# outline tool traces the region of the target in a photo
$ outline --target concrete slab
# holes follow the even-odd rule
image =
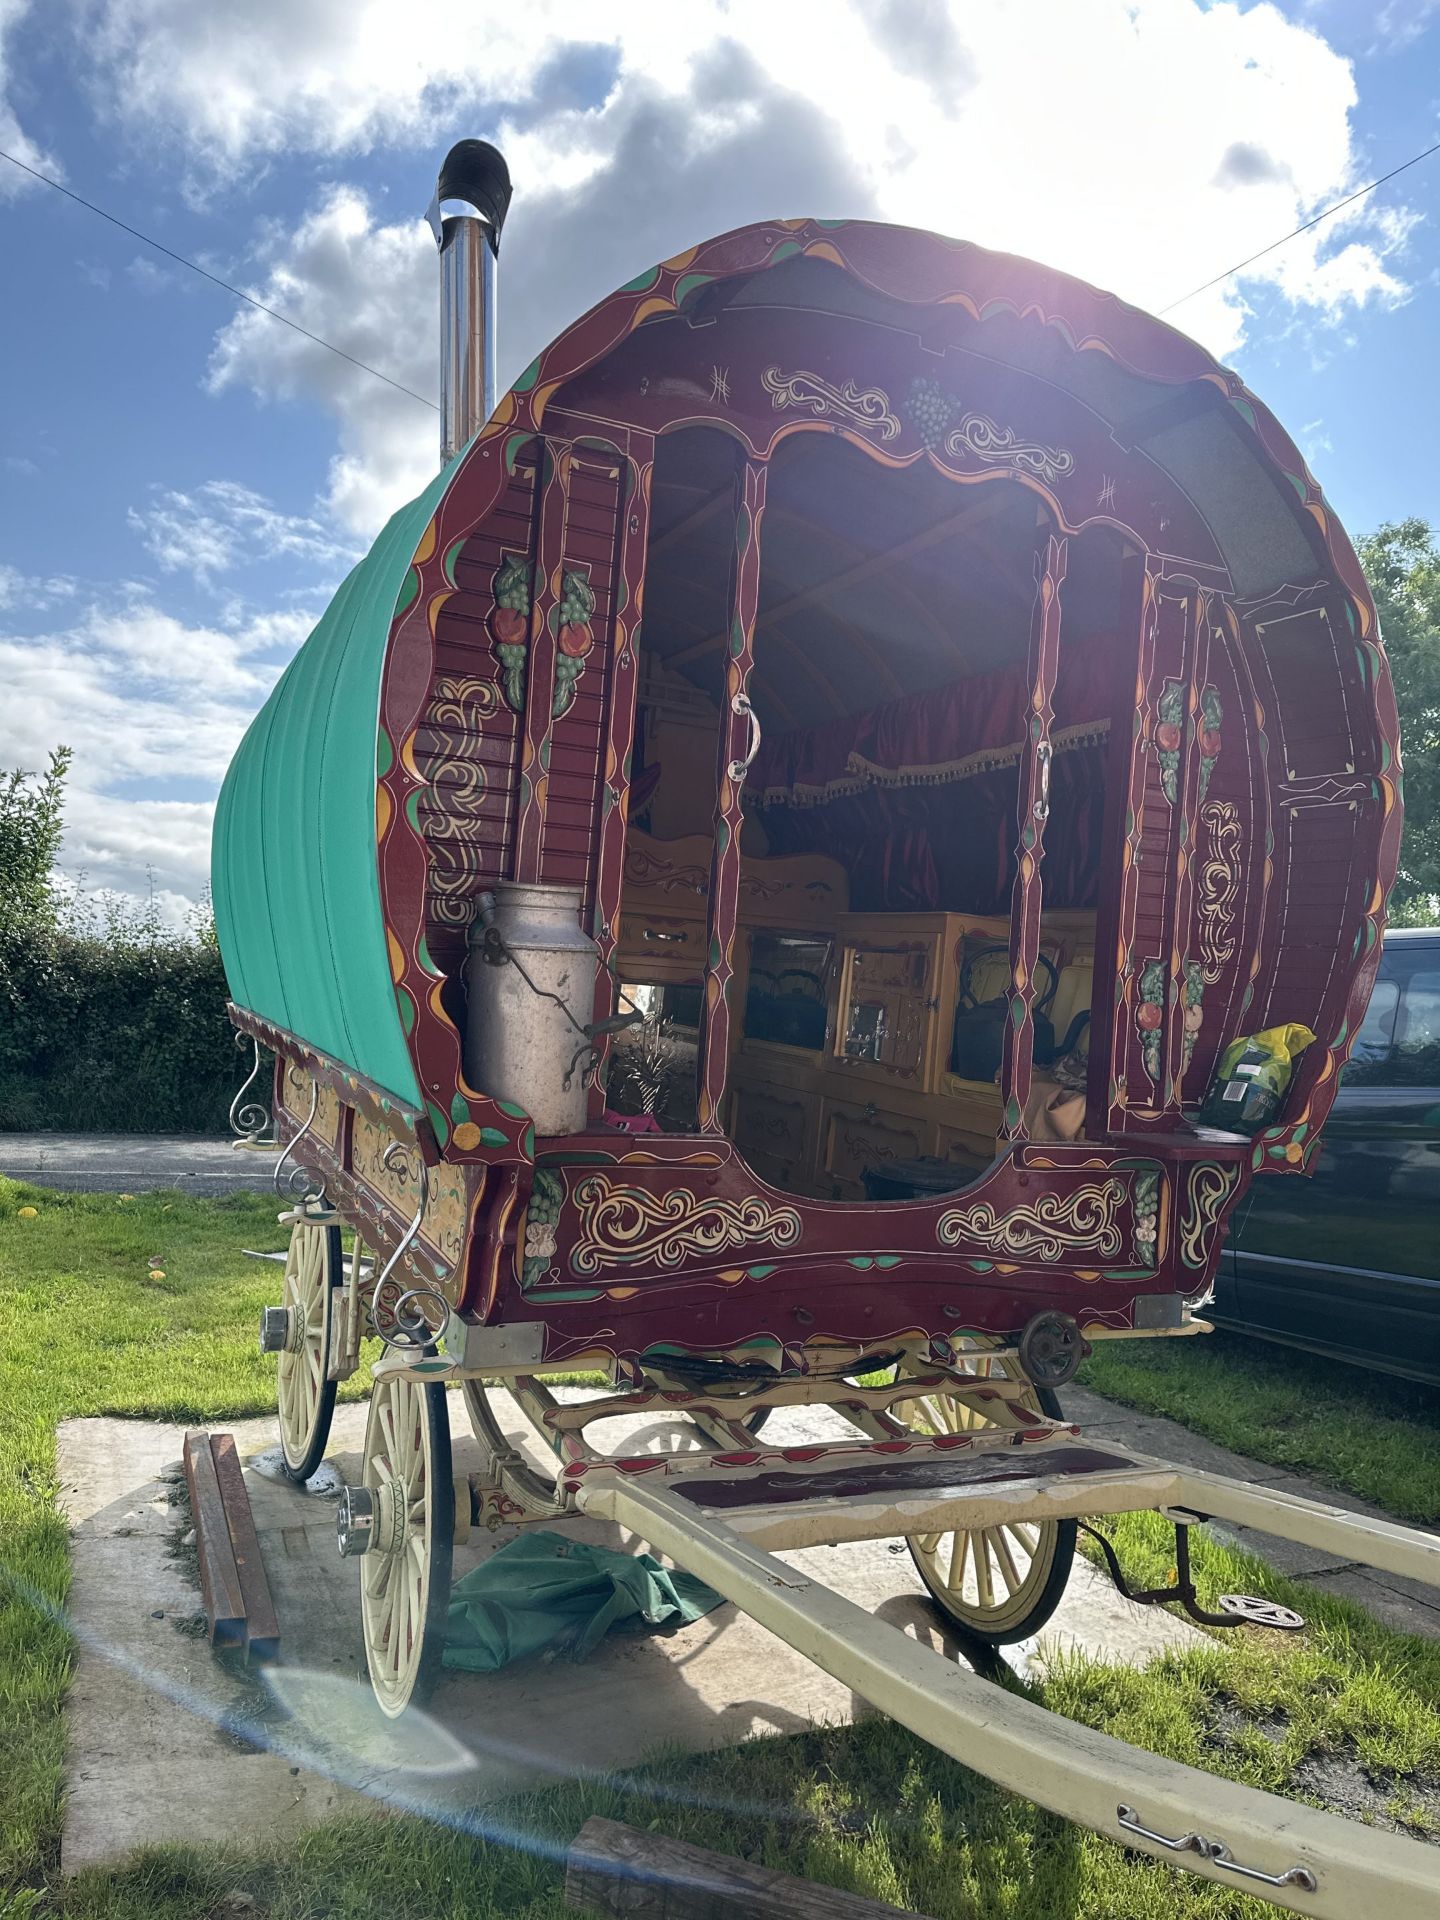
[[[372,1802],[428,1810],[440,1819],[473,1818],[476,1809],[527,1784],[632,1765],[664,1745],[692,1752],[858,1716],[866,1704],[729,1605],[671,1635],[611,1635],[583,1666],[539,1660],[490,1676],[446,1674],[426,1715],[386,1723],[370,1699],[359,1626],[358,1567],[335,1553],[332,1500],[265,1476],[253,1463],[275,1444],[271,1421],[235,1423],[262,1552],[282,1627],[283,1662],[265,1689],[217,1662],[205,1641],[176,1629],[199,1609],[198,1587],[170,1546],[177,1522],[158,1473],[181,1454],[182,1428],[98,1418],[64,1423],[59,1434],[62,1492],[74,1529],[74,1614],[81,1645],[69,1716],[70,1780],[63,1845],[65,1871],[116,1858],[144,1842],[292,1832],[342,1809]],[[1019,1669],[1038,1667],[1060,1646],[1135,1665],[1201,1638],[1184,1620],[1126,1604],[1090,1566],[1078,1562],[1063,1606],[1038,1641],[1010,1650]],[[954,1659],[960,1650],[926,1597],[901,1540],[787,1554],[789,1562]],[[365,1407],[339,1408],[329,1458],[344,1477],[357,1477]],[[808,1412],[775,1417],[766,1440],[801,1441],[845,1433],[833,1415]],[[673,1422],[626,1421],[625,1451],[674,1448],[688,1432]],[[642,1544],[597,1521],[562,1521],[559,1530],[632,1551]],[[456,1548],[457,1578],[514,1535],[506,1530]],[[452,1407],[457,1472],[479,1464],[457,1400]],[[520,1441],[526,1424],[506,1401],[505,1424]]]
[[[0,1174],[60,1190],[138,1192],[173,1188],[212,1196],[238,1190],[270,1191],[277,1152],[236,1147],[230,1138],[210,1136],[31,1133],[0,1133]]]

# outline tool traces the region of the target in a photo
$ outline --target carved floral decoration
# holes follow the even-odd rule
[[[1132,1198],[1133,1212],[1133,1258],[1135,1266],[1148,1268],[1156,1266],[1160,1175],[1158,1169],[1148,1169],[1138,1173],[1135,1179]]]
[[[1159,1080],[1161,1033],[1163,1027],[1167,994],[1165,971],[1162,961],[1150,960],[1140,975],[1136,1023],[1140,1032],[1144,1065],[1153,1083]]]
[[[573,703],[578,682],[584,671],[585,662],[593,648],[595,638],[591,622],[595,606],[595,596],[584,573],[569,569],[563,575],[558,627],[552,716],[559,719]]]
[[[522,1286],[529,1286],[538,1282],[549,1268],[556,1251],[558,1225],[565,1194],[563,1178],[544,1168],[537,1171],[526,1215],[522,1278]]]
[[[488,622],[503,677],[502,683],[506,702],[515,713],[524,714],[532,587],[532,570],[527,557],[512,553],[504,555],[493,584],[495,603]]]

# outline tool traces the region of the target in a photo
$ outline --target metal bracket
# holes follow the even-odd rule
[[[1169,1837],[1143,1825],[1136,1810],[1127,1804],[1121,1802],[1117,1808],[1117,1821],[1124,1830],[1170,1852],[1194,1852],[1215,1866],[1258,1883],[1274,1887],[1292,1886],[1308,1892],[1317,1891],[1316,1877],[1310,1869],[1296,1864],[1277,1875],[1244,1865],[1234,1859],[1226,1843],[1192,1831],[1178,1837]]]
[[[1194,1513],[1189,1520],[1179,1520],[1172,1511],[1165,1515],[1174,1523],[1176,1538],[1176,1582],[1170,1586],[1136,1591],[1128,1585],[1111,1542],[1106,1536],[1083,1520],[1076,1524],[1100,1546],[1113,1583],[1122,1596],[1136,1605],[1160,1605],[1176,1601],[1196,1623],[1217,1628],[1232,1628],[1248,1624],[1264,1626],[1281,1631],[1296,1631],[1305,1628],[1304,1617],[1281,1605],[1252,1596],[1222,1595],[1218,1613],[1200,1606],[1190,1567],[1189,1525],[1204,1521],[1208,1516]]]

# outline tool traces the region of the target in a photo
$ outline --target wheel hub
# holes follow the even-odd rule
[[[371,1552],[394,1555],[403,1550],[406,1521],[406,1505],[396,1481],[387,1478],[379,1487],[347,1486],[342,1489],[336,1512],[337,1544],[341,1557],[356,1557]]]
[[[297,1351],[301,1329],[298,1316],[288,1307],[281,1305],[263,1307],[261,1315],[259,1343],[261,1354],[275,1354]]]

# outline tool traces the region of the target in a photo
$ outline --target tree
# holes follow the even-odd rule
[[[15,769],[0,776],[0,924],[31,928],[53,928],[59,919],[59,902],[52,875],[63,832],[64,783],[72,756],[71,749],[63,746],[54,749],[44,774]]]
[[[1359,545],[1359,554],[1374,596],[1395,685],[1400,720],[1406,815],[1399,870],[1390,901],[1390,917],[1397,924],[1431,924],[1440,919],[1440,557],[1434,529],[1418,517],[1383,525]]]

